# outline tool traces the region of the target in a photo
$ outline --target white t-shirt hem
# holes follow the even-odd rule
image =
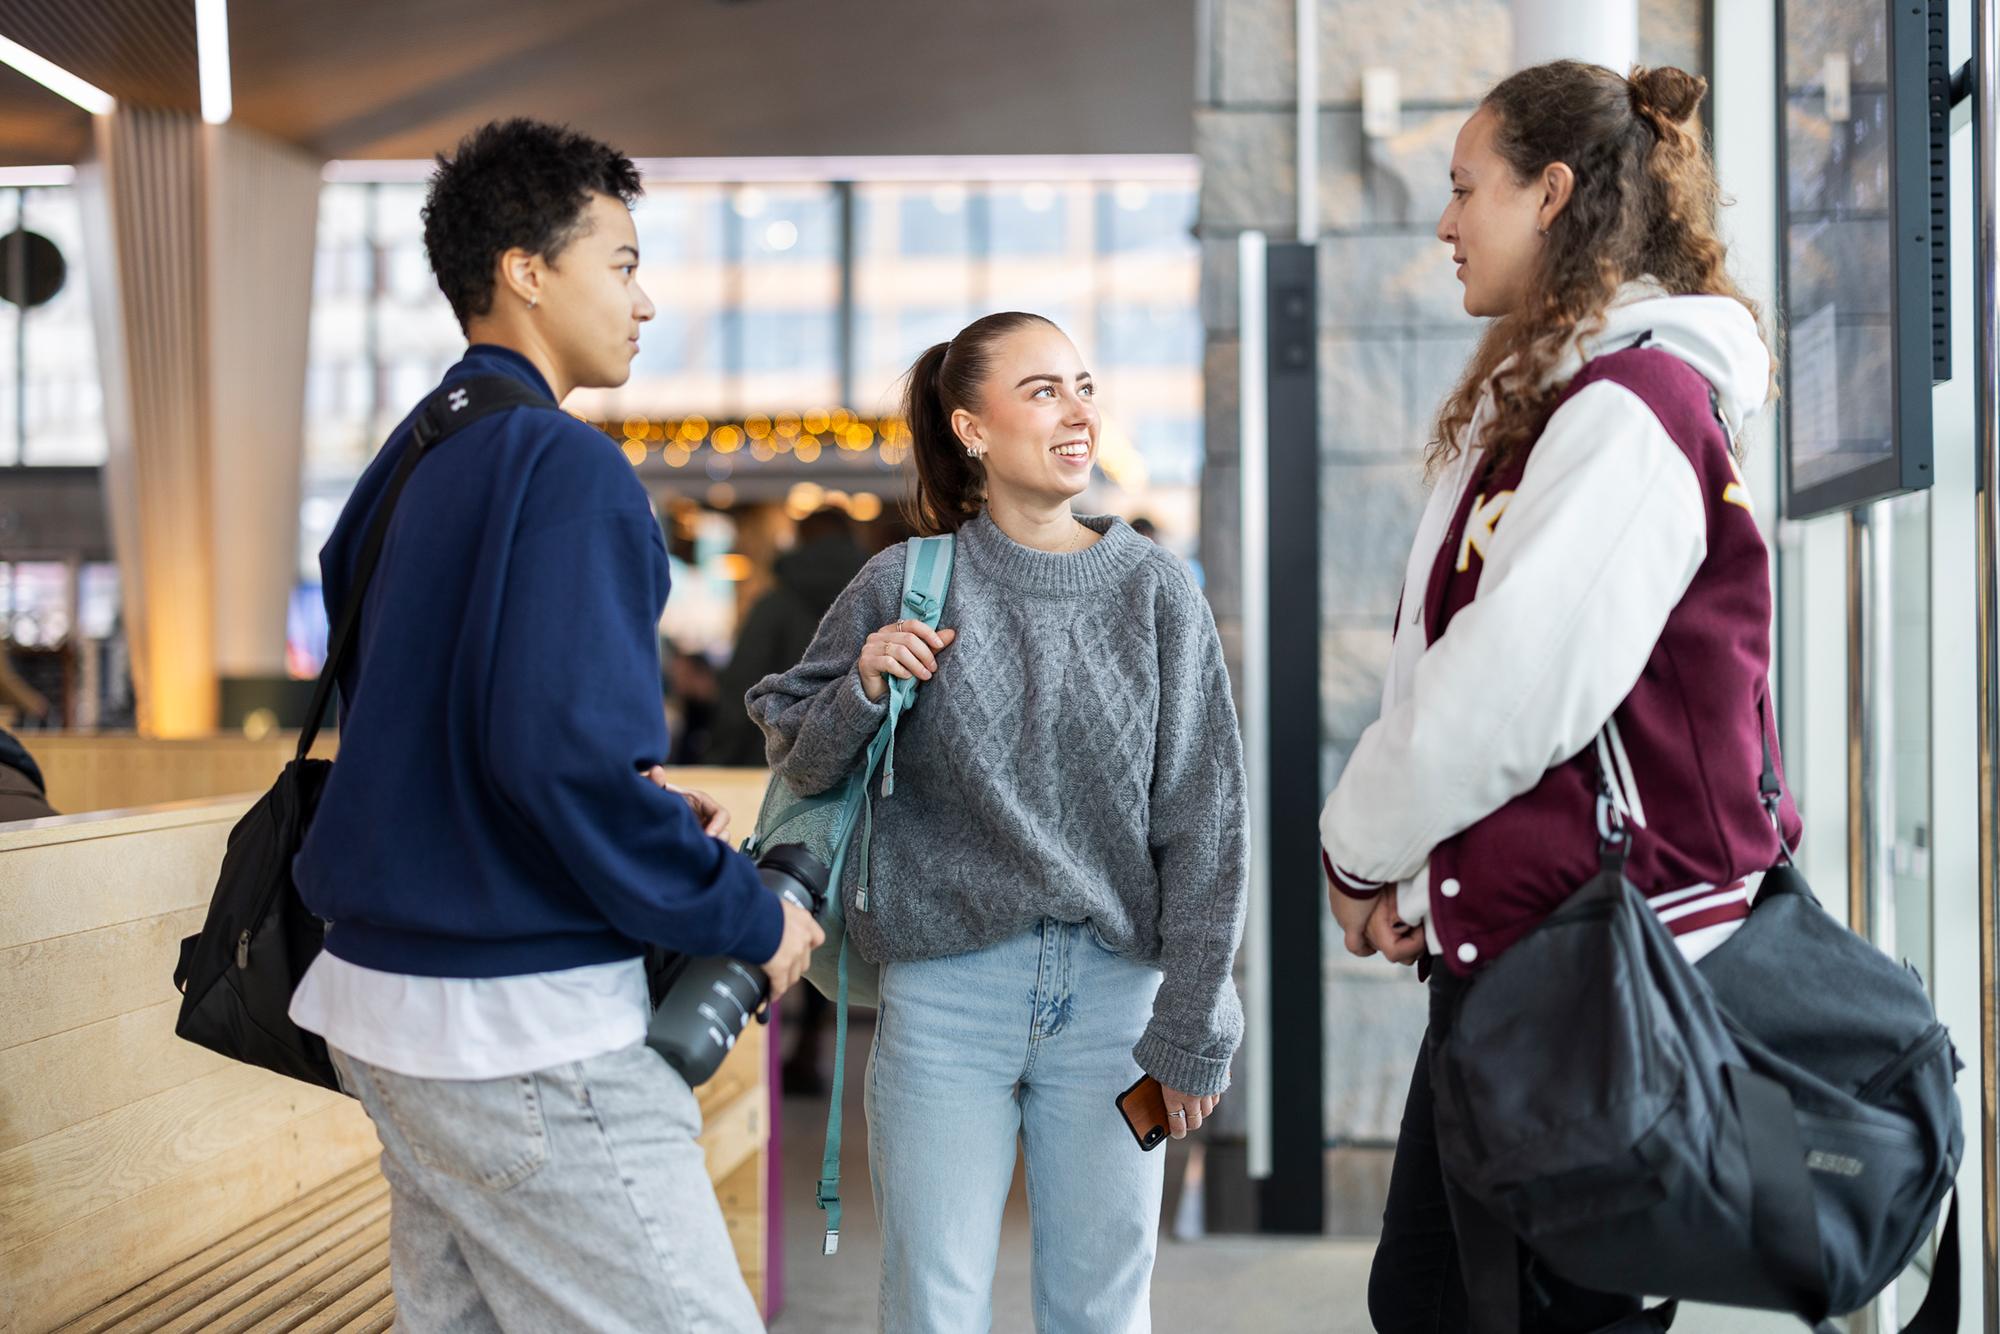
[[[330,1046],[365,1064],[410,1077],[455,1080],[503,1079],[576,1062],[620,1050],[644,1039],[651,1011],[643,960],[633,958],[545,973],[481,979],[420,977],[368,969],[322,951],[301,980],[288,1011],[294,1023],[321,1036]]]

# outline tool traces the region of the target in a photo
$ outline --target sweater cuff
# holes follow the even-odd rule
[[[834,701],[836,725],[849,732],[871,739],[887,716],[887,693],[881,701],[869,701],[861,683],[858,668],[849,670],[839,683]]]
[[[1358,900],[1370,899],[1386,887],[1387,882],[1366,880],[1345,871],[1335,865],[1323,848],[1322,853],[1322,864],[1329,882],[1346,897]]]
[[[1229,1087],[1230,1058],[1202,1056],[1185,1050],[1148,1031],[1133,1049],[1134,1058],[1144,1072],[1151,1075],[1164,1086],[1192,1096],[1220,1095]]]
[[[782,941],[784,926],[783,900],[763,887],[760,882],[756,893],[759,901],[749,914],[749,922],[734,946],[726,952],[727,956],[743,962],[760,965],[775,955]]]

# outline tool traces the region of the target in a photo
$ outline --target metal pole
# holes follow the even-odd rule
[[[16,217],[15,226],[9,246],[10,279],[15,295],[15,368],[16,442],[15,463],[27,465],[26,449],[28,430],[27,388],[28,376],[26,315],[28,311],[26,257],[26,205],[28,192],[25,188],[15,191]]]
[[[1977,606],[1979,839],[1977,888],[1980,962],[1980,1047],[1975,1065],[1980,1083],[1982,1233],[1980,1255],[1983,1280],[1984,1329],[1990,1334],[2000,1334],[2000,1069],[2000,987],[1996,987],[1996,916],[2000,916],[2000,792],[1996,785],[1996,759],[2000,759],[2000,662],[1996,662],[1995,636],[2000,633],[2000,289],[2000,121],[2000,0],[1976,0],[1974,11],[1975,127],[1975,257],[1976,344],[1975,425],[1978,498],[1978,583]]]
[[[1296,0],[1296,71],[1297,75],[1296,122],[1297,237],[1302,243],[1311,244],[1318,240],[1319,92],[1318,55],[1319,21],[1317,0]]]
[[[855,387],[856,380],[855,219],[855,188],[853,182],[843,181],[834,184],[837,207],[837,242],[839,271],[839,303],[837,337],[839,402],[850,409],[857,406]]]
[[[1269,679],[1268,384],[1265,234],[1251,230],[1239,236],[1239,436],[1243,733],[1247,784],[1249,866],[1246,977],[1247,1156],[1249,1177],[1262,1181],[1272,1175],[1272,1066],[1269,923],[1270,902],[1269,805],[1270,704]]]
[[[1867,740],[1872,701],[1869,620],[1874,611],[1870,590],[1870,517],[1865,507],[1848,511],[1846,530],[1846,682],[1848,927],[1865,938],[1873,939],[1872,857],[1874,822],[1870,768],[1874,757]]]

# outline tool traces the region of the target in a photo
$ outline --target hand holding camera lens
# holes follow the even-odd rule
[[[783,900],[784,932],[777,950],[761,967],[770,981],[770,1000],[775,1001],[802,978],[810,962],[812,953],[825,939],[824,931],[811,914],[789,900]]]

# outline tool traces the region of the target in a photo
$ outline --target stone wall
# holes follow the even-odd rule
[[[1484,91],[1510,71],[1511,16],[1505,0],[1320,0],[1319,178],[1321,601],[1324,787],[1330,789],[1359,735],[1375,717],[1407,548],[1424,501],[1420,458],[1437,405],[1454,382],[1481,329],[1461,308],[1459,288],[1434,229],[1445,200],[1452,140]],[[1202,486],[1202,552],[1209,594],[1233,662],[1240,642],[1236,245],[1243,229],[1261,229],[1277,241],[1295,237],[1295,0],[1202,0],[1195,139],[1204,172],[1198,228],[1203,250],[1202,307],[1207,333],[1206,463]],[[1423,995],[1410,972],[1346,957],[1329,920],[1325,951],[1327,1129],[1330,1136],[1367,1142],[1393,1140],[1410,1063],[1423,1027]],[[1705,71],[1705,0],[1642,0],[1640,61]],[[1359,102],[1362,69],[1378,64],[1398,70],[1403,100],[1401,132],[1385,140],[1364,139]],[[1323,893],[1319,884],[1279,884],[1273,893]]]

